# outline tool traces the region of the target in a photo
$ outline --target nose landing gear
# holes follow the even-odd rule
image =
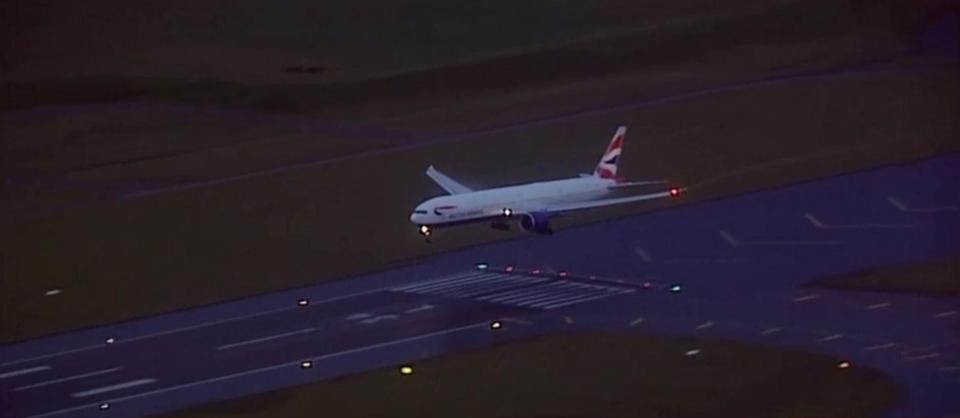
[[[418,228],[418,233],[425,237],[425,241],[426,243],[430,243],[430,237],[432,233],[432,229],[430,226],[426,225],[420,225]]]

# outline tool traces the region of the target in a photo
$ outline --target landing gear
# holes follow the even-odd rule
[[[430,226],[426,225],[420,225],[418,228],[418,233],[425,237],[425,241],[426,243],[430,243],[430,237],[432,234],[432,229]]]

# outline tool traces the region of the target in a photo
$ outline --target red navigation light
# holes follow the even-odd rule
[[[509,265],[504,268],[505,273],[506,272],[512,272],[514,268],[514,267]]]
[[[533,269],[531,272],[531,274],[536,275],[540,274],[541,270],[539,269]]]
[[[671,187],[669,190],[669,192],[670,196],[674,197],[679,196],[680,192],[680,189],[677,187]]]

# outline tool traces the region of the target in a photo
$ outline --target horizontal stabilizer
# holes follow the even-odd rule
[[[463,185],[437,170],[432,165],[427,168],[426,174],[442,188],[448,193],[452,195],[457,194],[467,193],[473,190]]]

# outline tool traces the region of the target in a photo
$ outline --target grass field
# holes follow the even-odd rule
[[[881,416],[899,397],[899,389],[880,373],[864,368],[837,369],[837,360],[813,354],[729,342],[595,333],[545,338],[427,360],[415,365],[413,376],[400,377],[395,369],[383,369],[163,415],[167,418],[235,418],[336,416],[341,417],[639,417],[791,417],[849,418]],[[702,351],[699,356],[687,357],[683,354],[694,347]]]
[[[937,296],[960,296],[960,256],[954,256],[949,258],[914,264],[872,269],[821,279],[810,283],[814,286],[846,290],[882,291],[926,294]]]

